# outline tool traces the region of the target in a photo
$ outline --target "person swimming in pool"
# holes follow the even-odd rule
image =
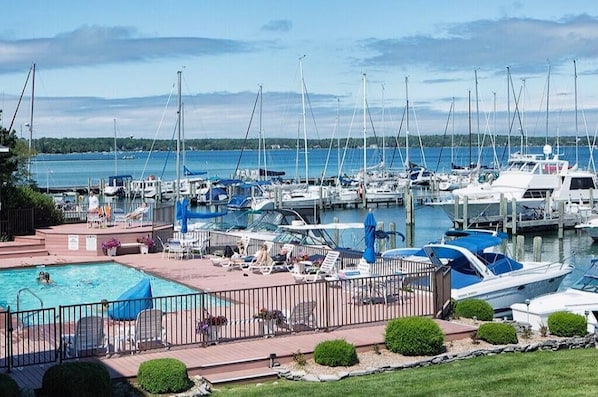
[[[41,271],[40,271],[37,278],[38,281],[44,283],[48,284],[52,282],[50,278],[50,276],[49,272]]]

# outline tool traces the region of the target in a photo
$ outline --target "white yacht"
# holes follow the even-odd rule
[[[452,198],[430,204],[440,206],[452,221],[460,217],[456,213],[455,200],[461,205],[467,200],[467,211],[469,219],[499,216],[501,196],[507,201],[507,215],[510,215],[512,208],[511,202],[515,200],[517,204],[517,214],[524,214],[533,211],[540,213],[548,213],[557,209],[556,204],[561,201],[579,204],[588,204],[593,199],[592,192],[596,192],[596,173],[577,169],[577,165],[571,166],[567,160],[560,159],[558,154],[552,154],[552,149],[550,145],[545,145],[543,155],[533,154],[521,154],[517,153],[511,156],[506,170],[502,171],[493,182],[476,182],[464,188],[452,190]]]

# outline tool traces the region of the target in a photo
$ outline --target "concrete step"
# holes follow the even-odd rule
[[[215,386],[218,385],[236,383],[236,384],[243,383],[252,383],[270,381],[274,380],[278,378],[277,371],[271,368],[265,367],[259,368],[250,368],[231,371],[223,367],[222,371],[205,375],[207,374],[200,373],[210,384]]]
[[[43,237],[33,236],[17,236],[14,241],[8,242],[0,242],[0,258],[16,258],[23,257],[46,256],[49,254],[45,246],[45,241]]]

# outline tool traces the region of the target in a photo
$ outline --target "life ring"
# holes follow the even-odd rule
[[[83,202],[84,199],[83,195],[78,195],[77,198],[77,202],[79,202],[79,203]]]

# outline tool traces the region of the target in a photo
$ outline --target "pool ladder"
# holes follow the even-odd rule
[[[30,325],[30,320],[33,319],[36,314],[40,313],[43,309],[43,302],[41,298],[35,293],[30,289],[26,287],[25,287],[23,288],[22,288],[18,291],[16,300],[17,302],[17,312],[19,312],[20,306],[19,302],[21,293],[24,292],[28,292],[37,299],[39,300],[40,304],[41,305],[39,310],[35,310],[31,312],[27,317],[22,318],[21,322],[24,326],[26,324]]]
[[[17,311],[19,311],[20,307],[19,302],[20,296],[22,292],[28,292],[37,299],[39,300],[41,307],[42,310],[43,308],[43,302],[41,298],[35,293],[30,289],[26,287],[22,288],[18,291],[16,299],[17,305]]]

